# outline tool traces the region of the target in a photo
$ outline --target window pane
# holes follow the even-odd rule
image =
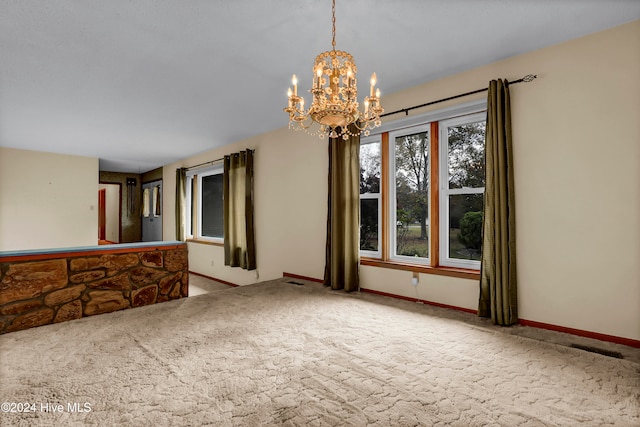
[[[428,216],[429,160],[428,156],[429,150],[429,136],[427,131],[395,138],[396,230],[395,255],[401,255],[423,257],[428,257],[429,246],[428,239]]]
[[[201,236],[223,238],[224,231],[223,216],[223,174],[204,176],[202,179],[202,227]]]
[[[188,182],[190,183],[189,192],[190,190],[190,203],[187,214],[189,217],[187,221],[188,227],[189,227],[188,234],[192,236],[194,234],[196,227],[193,225],[197,223],[196,211],[197,211],[195,202],[196,198],[196,187],[197,179],[190,178]]]
[[[476,260],[481,260],[482,230],[483,202],[483,194],[449,195],[449,257],[453,259]]]
[[[484,161],[485,127],[485,121],[478,121],[478,122],[449,127],[448,130],[448,168],[449,188],[461,188],[465,187],[474,188],[484,187],[485,178]]]
[[[378,251],[379,245],[378,227],[379,223],[378,200],[376,197],[371,199],[361,199],[360,202],[361,207],[360,211],[361,215],[360,230],[360,250],[374,251]]]
[[[380,142],[374,142],[360,145],[360,194],[371,193],[380,193],[380,179],[381,171]]]

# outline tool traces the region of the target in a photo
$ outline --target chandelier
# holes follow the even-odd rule
[[[356,77],[357,69],[352,55],[344,51],[336,50],[335,33],[335,0],[332,0],[332,50],[321,53],[316,57],[313,69],[313,84],[310,90],[314,99],[309,109],[305,110],[305,99],[298,95],[297,78],[295,73],[292,78],[293,90],[288,88],[288,106],[283,110],[289,114],[289,128],[298,130],[303,129],[311,134],[317,134],[322,140],[327,133],[332,139],[341,136],[345,140],[362,132],[366,137],[372,129],[381,125],[380,114],[384,111],[380,104],[380,89],[375,90],[376,80],[376,73],[371,75],[369,96],[364,98],[364,114],[359,109],[359,104],[357,98],[357,81]],[[320,124],[313,132],[311,128],[314,123]]]

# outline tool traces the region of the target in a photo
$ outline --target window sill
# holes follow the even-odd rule
[[[190,243],[194,243],[208,245],[223,247],[225,243],[221,242],[216,242],[203,240],[199,239],[191,238],[192,239],[187,239],[186,242]]]
[[[437,266],[437,267],[404,263],[393,261],[385,261],[377,259],[362,257],[360,261],[360,265],[408,271],[420,273],[438,275],[475,280],[480,280],[480,270],[465,269],[450,267]]]

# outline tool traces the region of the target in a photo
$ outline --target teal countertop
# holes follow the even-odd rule
[[[41,255],[56,254],[101,251],[142,248],[148,248],[179,245],[186,244],[185,242],[175,241],[155,241],[151,242],[146,242],[128,243],[90,246],[73,247],[53,248],[38,249],[7,251],[0,251],[0,258],[5,257],[27,256],[34,255]]]

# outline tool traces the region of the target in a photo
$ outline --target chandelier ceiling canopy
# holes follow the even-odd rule
[[[294,73],[292,80],[293,90],[289,87],[288,94],[288,106],[283,110],[289,114],[289,127],[296,130],[303,129],[311,134],[317,134],[321,138],[328,134],[332,139],[341,136],[346,140],[351,135],[356,135],[362,133],[367,136],[370,130],[381,125],[380,115],[384,111],[380,103],[380,90],[375,88],[377,79],[375,73],[371,75],[369,96],[364,98],[364,112],[360,111],[357,96],[357,67],[351,54],[336,49],[335,0],[332,0],[332,50],[321,53],[316,57],[313,68],[313,83],[310,91],[313,97],[311,106],[306,110],[304,97],[298,95],[297,78]]]

